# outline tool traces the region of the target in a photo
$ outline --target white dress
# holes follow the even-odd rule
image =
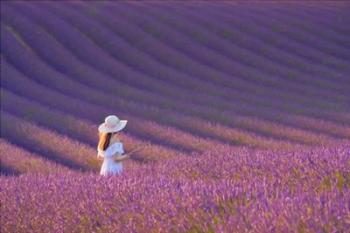
[[[120,142],[116,142],[109,146],[108,146],[106,150],[104,151],[97,149],[98,153],[97,157],[103,157],[103,163],[100,171],[100,175],[107,176],[105,175],[109,175],[120,174],[121,173],[123,169],[122,162],[116,162],[112,156],[116,153],[120,153],[118,154],[120,155],[124,153],[123,144]]]

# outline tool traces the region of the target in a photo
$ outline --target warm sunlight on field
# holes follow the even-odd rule
[[[1,232],[322,232],[347,232],[350,222],[350,155],[350,59],[349,2],[210,2],[181,2],[37,1],[1,1],[1,134],[0,145],[1,177]],[[139,146],[146,147],[125,162],[125,172],[118,176],[102,177],[98,174],[102,163],[97,158],[98,126],[108,114],[115,114],[129,123],[120,135],[126,151]]]

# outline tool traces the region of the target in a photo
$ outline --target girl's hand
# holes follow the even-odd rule
[[[129,154],[120,155],[119,153],[114,155],[114,160],[117,161],[122,161],[131,157],[130,156]]]

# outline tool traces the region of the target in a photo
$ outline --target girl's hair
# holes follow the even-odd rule
[[[112,136],[113,133],[99,133],[99,137],[98,148],[101,150],[105,151],[109,145],[110,144],[110,140]]]

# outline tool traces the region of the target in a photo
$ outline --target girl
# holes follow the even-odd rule
[[[127,124],[127,120],[120,120],[116,115],[110,115],[105,118],[105,122],[100,125],[98,129],[99,133],[99,141],[97,149],[98,153],[98,158],[103,158],[103,163],[100,172],[100,174],[104,176],[109,175],[119,174],[123,171],[122,161],[129,158],[129,155],[122,155],[124,152],[123,145],[117,137],[117,132],[121,131]]]

